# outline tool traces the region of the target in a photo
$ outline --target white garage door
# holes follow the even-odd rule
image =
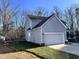
[[[64,34],[62,33],[45,33],[44,36],[44,41],[45,45],[57,44],[61,44],[64,43]]]

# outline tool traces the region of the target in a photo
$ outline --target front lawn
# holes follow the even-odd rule
[[[79,59],[79,57],[78,56],[66,53],[55,50],[44,46],[41,47],[37,45],[31,43],[23,42],[18,42],[20,43],[16,43],[12,45],[14,48],[22,50],[31,52],[37,55],[38,56],[43,57],[43,59]]]

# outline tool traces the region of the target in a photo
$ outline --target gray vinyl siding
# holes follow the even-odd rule
[[[47,22],[42,25],[43,32],[65,32],[66,30],[62,24],[57,20],[56,19],[54,16],[52,19],[52,17],[48,20],[47,21]]]

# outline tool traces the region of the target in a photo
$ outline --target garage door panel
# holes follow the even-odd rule
[[[62,35],[58,35],[54,34],[50,35],[49,33],[49,35],[45,35],[46,38],[58,39],[62,39]]]
[[[57,44],[64,43],[63,38],[63,34],[44,34],[44,41],[46,45],[53,44]]]

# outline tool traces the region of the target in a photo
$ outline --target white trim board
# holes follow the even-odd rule
[[[46,32],[43,34],[63,34],[64,36],[64,33],[60,32]]]
[[[57,19],[61,24],[61,25],[67,29],[67,26],[63,24],[57,16],[55,16]]]

